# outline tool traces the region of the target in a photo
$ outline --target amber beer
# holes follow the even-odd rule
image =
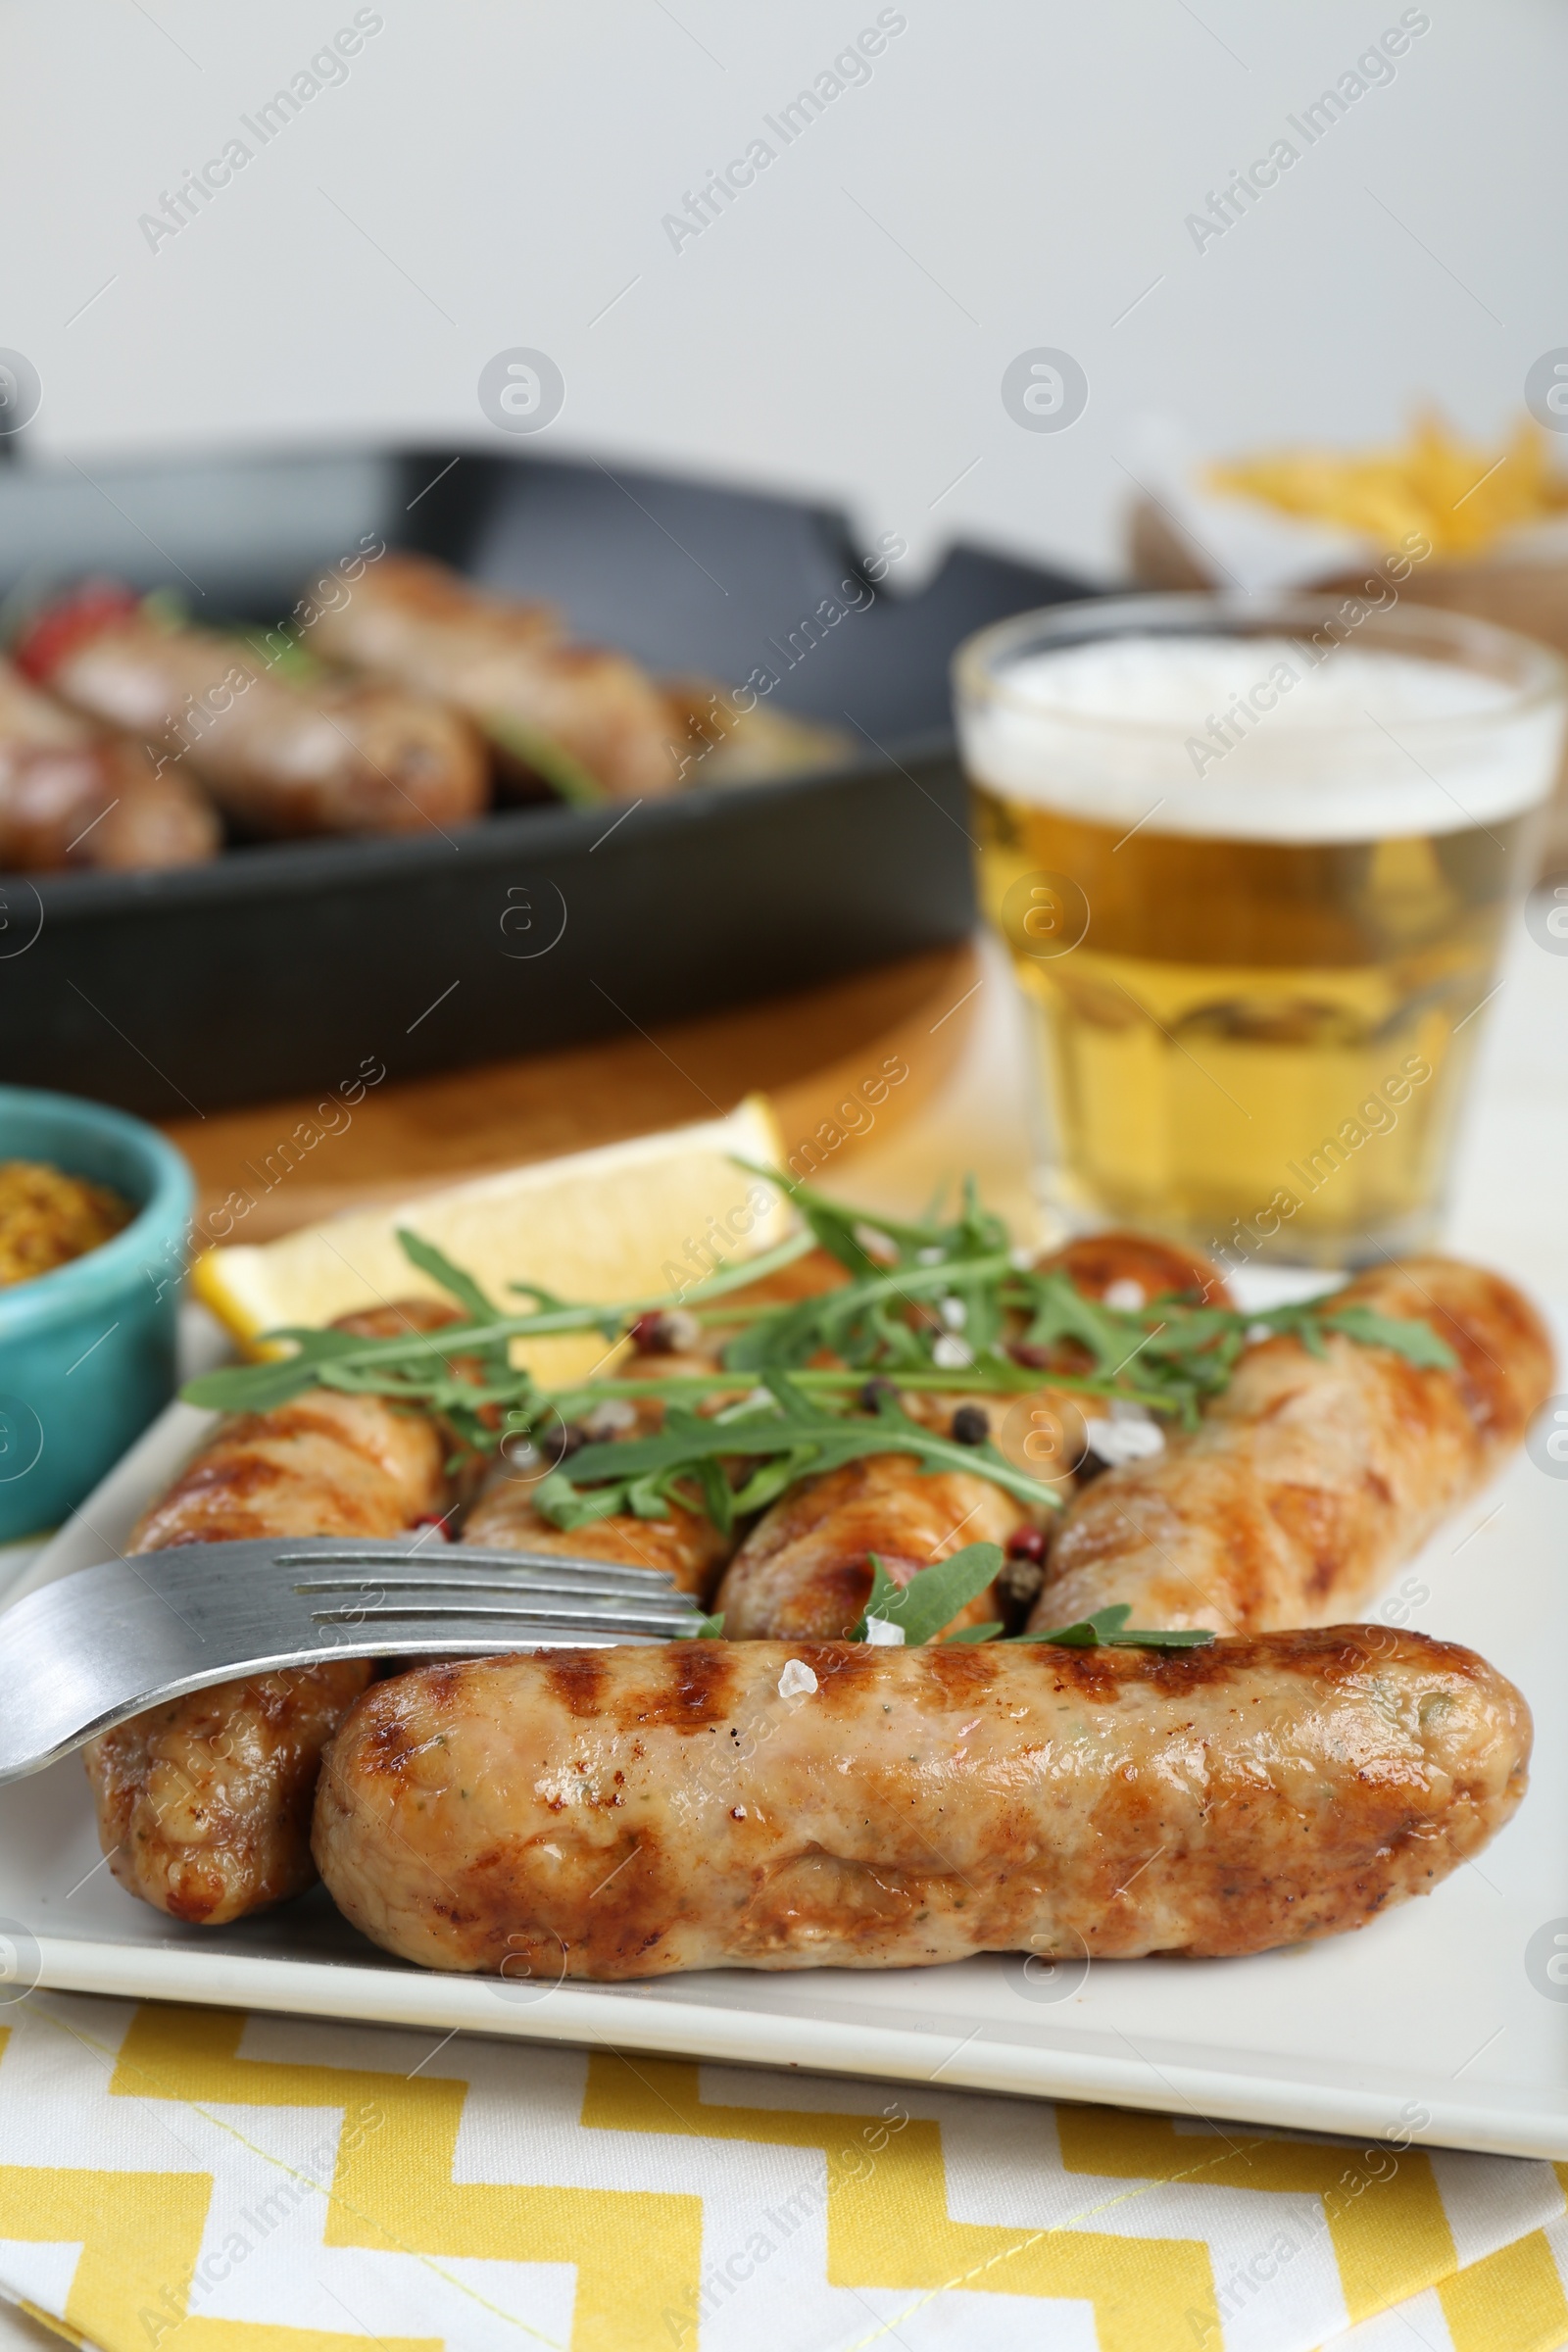
[[[1544,649],[1447,614],[1397,612],[1336,635],[1318,600],[1283,599],[1267,613],[1232,599],[1131,599],[1005,623],[963,648],[957,667],[960,734],[972,782],[983,906],[1008,946],[1032,1025],[1038,1068],[1041,1194],[1054,1221],[1073,1231],[1110,1220],[1169,1233],[1237,1263],[1256,1256],[1349,1264],[1428,1239],[1441,1205],[1457,1111],[1507,920],[1530,879],[1538,821],[1560,756],[1565,673]]]

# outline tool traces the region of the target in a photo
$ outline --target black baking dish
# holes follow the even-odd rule
[[[844,726],[861,749],[845,766],[760,783],[692,790],[633,808],[506,808],[454,835],[233,848],[210,865],[155,874],[10,877],[0,887],[0,1076],[100,1098],[159,1118],[338,1086],[377,1063],[394,1079],[532,1051],[785,991],[959,939],[974,919],[968,837],[947,716],[947,659],[964,634],[1007,612],[1080,592],[1075,582],[961,550],[920,595],[865,598],[831,636],[802,631],[803,617],[860,571],[841,523],[804,505],[608,468],[424,452],[412,457],[291,460],[86,477],[0,466],[0,540],[16,579],[110,568],[140,586],[186,582],[197,612],[275,620],[310,572],[367,529],[442,556],[489,584],[553,598],[582,634],[618,645],[660,671],[698,671],[737,685],[761,662],[778,673],[777,706]]]

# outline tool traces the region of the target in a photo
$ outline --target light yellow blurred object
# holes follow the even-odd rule
[[[858,755],[855,740],[844,730],[780,710],[756,699],[746,710],[723,688],[695,675],[664,680],[665,695],[683,747],[678,760],[681,781],[688,786],[766,781],[786,775],[847,764]]]
[[[259,1246],[220,1248],[207,1252],[194,1268],[194,1290],[252,1355],[285,1352],[276,1346],[258,1346],[262,1334],[286,1326],[320,1326],[343,1314],[415,1295],[441,1297],[439,1286],[409,1263],[395,1236],[405,1226],[435,1245],[508,1312],[528,1312],[531,1303],[507,1286],[531,1279],[567,1300],[627,1300],[681,1289],[783,1240],[792,1220],[782,1197],[734,1164],[735,1158],[776,1166],[783,1143],[766,1098],[753,1095],[725,1117],[511,1170],[389,1207],[354,1211]],[[607,1344],[595,1333],[535,1342],[516,1349],[517,1358],[551,1385],[580,1378],[605,1357]]]
[[[1208,468],[1206,484],[1219,492],[1248,497],[1319,523],[1339,525],[1363,535],[1380,551],[1398,547],[1407,532],[1422,532],[1438,558],[1469,557],[1493,546],[1506,535],[1568,509],[1568,479],[1548,464],[1547,435],[1531,419],[1523,419],[1499,453],[1457,438],[1434,412],[1421,416],[1405,446],[1359,454],[1302,448]]]

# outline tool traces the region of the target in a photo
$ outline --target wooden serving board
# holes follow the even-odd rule
[[[967,942],[820,987],[662,1028],[368,1091],[357,1106],[332,1105],[334,1132],[322,1135],[315,1099],[286,1101],[164,1127],[197,1172],[198,1221],[237,1189],[257,1198],[244,1229],[247,1242],[262,1241],[358,1204],[403,1198],[496,1170],[710,1117],[756,1090],[771,1097],[796,1174],[808,1175],[831,1158],[835,1171],[868,1137],[883,1140],[928,1098],[956,1062],[973,1016],[980,968],[973,945]]]

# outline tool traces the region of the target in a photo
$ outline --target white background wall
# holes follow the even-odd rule
[[[5,213],[0,341],[28,355],[45,383],[30,453],[60,457],[390,436],[493,443],[474,391],[482,364],[504,346],[541,346],[564,370],[567,399],[548,443],[805,488],[851,505],[865,534],[896,527],[924,552],[953,534],[1110,569],[1142,418],[1170,415],[1203,447],[1395,432],[1417,398],[1436,394],[1465,426],[1494,434],[1517,413],[1529,362],[1568,336],[1562,150],[1568,14],[1547,0],[1437,0],[1391,84],[1371,90],[1229,233],[1197,251],[1183,220],[1401,16],[1399,0],[900,0],[907,29],[704,234],[673,250],[661,220],[878,16],[877,0],[566,0],[552,6],[377,0],[384,29],[188,226],[151,251],[137,220],[353,19],[355,0],[273,0],[264,9],[194,0],[7,0],[0,8],[0,197]],[[1004,412],[998,385],[1009,359],[1039,344],[1073,352],[1090,378],[1089,410],[1068,432],[1025,433]]]

